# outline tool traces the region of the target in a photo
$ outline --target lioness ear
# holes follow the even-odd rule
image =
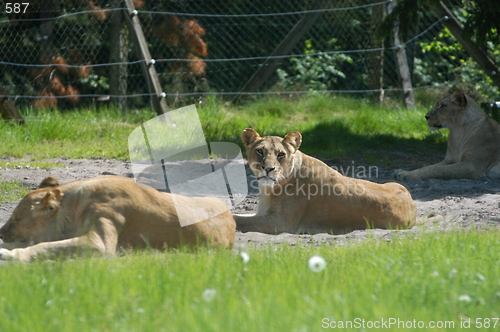
[[[260,136],[254,129],[250,128],[247,128],[242,132],[241,137],[242,141],[245,147],[246,147],[254,142],[258,139],[260,138]]]
[[[465,96],[464,93],[459,90],[457,90],[452,93],[450,99],[451,97],[452,102],[458,106],[462,107],[462,108],[466,106],[467,105],[467,101]]]
[[[58,179],[52,176],[49,176],[44,179],[43,179],[41,183],[39,184],[38,189],[50,187],[54,187],[59,185]]]
[[[284,143],[290,144],[295,150],[294,152],[298,150],[301,144],[302,140],[302,135],[297,131],[292,131],[284,137],[283,142]]]
[[[60,189],[55,189],[49,190],[43,199],[42,204],[43,208],[47,207],[49,210],[53,210],[58,207],[62,199],[63,195],[63,194]]]

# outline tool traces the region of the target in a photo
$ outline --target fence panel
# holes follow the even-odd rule
[[[162,86],[171,106],[178,107],[212,94],[231,100],[306,12],[320,8],[321,16],[293,47],[289,55],[278,57],[278,67],[254,95],[280,92],[307,93],[314,91],[327,91],[365,96],[378,95],[382,89],[396,99],[401,92],[394,55],[396,47],[391,40],[375,41],[373,31],[383,18],[388,1],[366,0],[301,0],[279,1],[256,0],[250,1],[224,0],[172,1],[134,0]],[[121,0],[32,0],[25,12],[8,13],[5,4],[0,17],[0,79],[8,95],[20,106],[71,108],[78,106],[98,106],[116,102],[127,108],[149,107],[150,93],[122,16],[124,5]],[[419,23],[404,40],[414,89],[418,91],[454,85],[470,90],[477,90],[486,99],[498,98],[499,92],[430,11],[420,13]],[[460,17],[460,0],[446,3]]]

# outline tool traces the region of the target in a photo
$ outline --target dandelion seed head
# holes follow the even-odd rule
[[[458,297],[458,299],[461,303],[462,302],[468,303],[472,301],[472,300],[470,296],[466,294],[463,294]]]
[[[309,259],[308,264],[309,268],[314,272],[319,272],[325,269],[326,267],[326,263],[324,259],[320,256],[314,255],[316,256],[313,256]]]
[[[216,290],[212,288],[207,288],[209,289],[205,289],[202,295],[203,300],[204,300],[207,302],[211,302],[216,296],[217,292]]]
[[[250,258],[249,254],[246,252],[240,252],[240,254],[239,254],[241,258],[243,263],[245,263],[245,264],[249,262]]]

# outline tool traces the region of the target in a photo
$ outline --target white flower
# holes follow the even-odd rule
[[[211,302],[215,297],[217,293],[217,291],[216,290],[212,288],[208,288],[203,292],[202,297],[206,302]]]
[[[244,263],[248,263],[250,259],[250,257],[248,253],[246,252],[240,252],[240,254],[239,254],[243,262]]]
[[[463,294],[459,296],[458,299],[460,302],[464,302],[468,303],[472,301],[471,297],[470,296],[466,294]]]
[[[314,256],[313,256],[309,259],[308,264],[309,268],[314,272],[319,272],[325,269],[326,265],[326,263],[324,259],[321,257],[316,255]]]

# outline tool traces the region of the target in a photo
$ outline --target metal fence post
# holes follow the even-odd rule
[[[152,95],[152,99],[153,105],[157,114],[161,115],[168,112],[168,107],[166,101],[165,95],[162,88],[154,65],[154,61],[151,57],[137,13],[134,7],[133,0],[125,0],[127,11],[125,14],[125,20],[129,28],[130,33],[139,57],[142,60],[141,65],[149,90]]]

